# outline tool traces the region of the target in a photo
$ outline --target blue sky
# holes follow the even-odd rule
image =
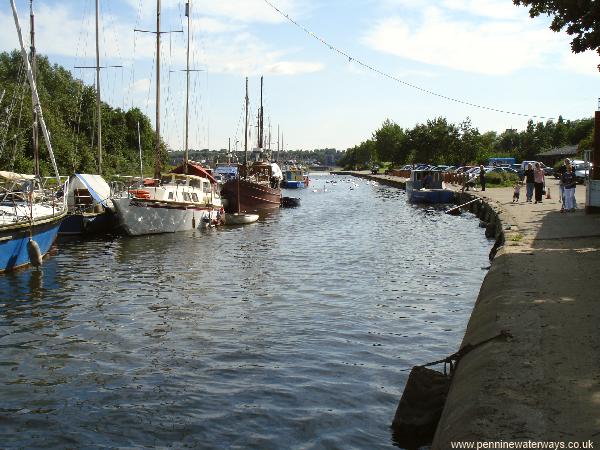
[[[255,117],[259,101],[260,75],[264,76],[265,125],[271,124],[272,148],[277,147],[277,126],[282,132],[285,149],[348,148],[368,139],[387,117],[407,129],[440,115],[457,124],[468,117],[479,130],[501,132],[508,128],[524,129],[530,116],[536,121],[561,116],[572,120],[592,116],[597,106],[600,56],[592,52],[576,55],[570,52],[570,36],[548,30],[549,17],[530,19],[526,8],[514,6],[510,0],[267,0],[334,48],[330,48],[287,20],[264,0],[192,0],[191,68],[203,70],[191,75],[190,147],[216,149],[243,144],[243,105],[245,76],[249,77],[251,117]],[[101,65],[121,65],[125,67],[104,69],[101,76],[103,99],[115,107],[139,106],[154,122],[154,69],[155,43],[153,35],[134,33],[133,28],[155,30],[156,0],[101,0]],[[77,65],[95,65],[94,0],[33,0],[36,13],[36,45],[39,51],[90,84],[94,82],[94,70],[74,69]],[[183,148],[185,96],[185,34],[164,35],[161,50],[161,131],[171,149]],[[184,1],[162,0],[162,30],[185,29]],[[8,1],[0,12],[0,50],[11,50],[19,45]],[[500,113],[455,102],[422,92],[411,85],[465,102],[517,114]],[[16,0],[23,28],[28,31],[29,0]],[[396,79],[385,77],[361,65],[357,60]],[[339,54],[335,48],[353,57],[352,61]],[[255,140],[256,130],[253,126],[250,139]]]

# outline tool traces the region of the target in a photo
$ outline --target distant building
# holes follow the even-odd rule
[[[334,154],[326,154],[325,157],[325,165],[328,166],[332,167],[336,165],[336,159]]]
[[[578,146],[576,145],[563,146],[563,147],[546,150],[537,154],[536,157],[542,162],[548,166],[554,166],[558,162],[568,157],[569,158],[574,159],[578,152]]]

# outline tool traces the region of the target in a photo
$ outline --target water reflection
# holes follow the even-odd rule
[[[409,367],[451,354],[456,349],[484,272],[470,270],[485,264],[488,245],[476,220],[407,205],[403,191],[385,186],[360,183],[350,190],[350,182],[316,174],[313,190],[288,191],[285,195],[301,198],[301,207],[268,213],[249,226],[202,230],[148,237],[118,237],[60,242],[58,253],[45,261],[42,270],[27,270],[0,277],[0,384],[3,394],[0,427],[4,447],[119,447],[162,446],[217,448],[391,448],[390,425]]]

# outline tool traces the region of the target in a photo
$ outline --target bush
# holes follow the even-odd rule
[[[486,175],[486,183],[495,187],[512,186],[517,182],[521,181],[520,180],[517,174],[511,173],[501,172],[503,173],[497,172],[493,172]]]

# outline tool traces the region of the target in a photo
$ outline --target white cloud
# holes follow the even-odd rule
[[[505,75],[526,67],[535,67],[546,63],[569,50],[564,37],[549,30],[535,25],[531,20],[499,20],[490,18],[486,19],[470,20],[463,16],[456,18],[438,7],[429,7],[424,10],[417,21],[411,21],[399,16],[383,19],[364,35],[363,42],[375,49],[382,52],[425,63],[464,71],[494,75]],[[470,2],[466,0],[444,0],[445,3],[452,3],[455,9],[466,8]]]
[[[311,73],[320,71],[323,69],[323,65],[319,63],[306,62],[294,61],[295,62],[287,61],[281,61],[265,65],[265,74],[282,75],[294,75],[306,73]]]
[[[522,11],[519,10],[512,2],[504,0],[442,0],[441,5],[450,11],[456,11],[462,13],[476,16],[487,17],[495,19],[516,19],[523,16]]]
[[[192,0],[192,16],[207,16],[218,17],[222,20],[234,21],[246,23],[279,23],[287,20],[262,0]],[[273,0],[273,4],[280,9],[295,17],[301,16],[308,8],[305,0]],[[144,20],[155,17],[156,7],[147,8],[147,0],[126,0],[127,4]],[[162,12],[166,13],[170,10],[177,10],[183,14],[184,6],[182,0],[162,0],[161,7]]]
[[[318,71],[322,69],[322,64],[308,61],[294,61],[283,51],[273,51],[273,44],[262,40],[249,31],[245,22],[279,22],[284,19],[262,0],[230,0],[226,1],[198,0],[193,2],[193,24],[194,34],[191,45],[193,61],[202,66],[207,66],[210,72],[249,74],[267,72],[289,75]],[[36,9],[36,42],[39,53],[75,58],[74,65],[91,65],[95,64],[94,25],[93,8],[83,8],[81,4],[68,2],[51,6],[40,2]],[[101,63],[121,63],[128,68],[139,67],[144,62],[152,62],[155,52],[155,35],[148,33],[134,33],[134,17],[125,15],[117,17],[108,13],[114,12],[114,7],[101,12]],[[161,50],[163,64],[177,70],[185,66],[185,37],[180,33],[163,38]],[[18,46],[12,14],[0,10],[0,50],[9,50]],[[277,0],[277,6],[295,11],[300,9],[298,0]],[[162,11],[182,8],[181,0],[162,0]],[[136,12],[140,5],[147,5],[147,0],[126,0]],[[144,14],[152,15],[156,10],[145,7]],[[28,17],[28,11],[21,11],[21,17]],[[142,18],[138,27],[143,28],[145,23]],[[177,14],[171,14],[171,18],[181,19]],[[178,28],[175,24],[169,28]],[[112,61],[107,61],[109,55]]]
[[[148,78],[145,78],[135,81],[131,87],[131,91],[135,93],[147,93],[150,88],[151,82],[152,81]]]
[[[599,77],[600,73],[598,70],[598,66],[600,63],[600,56],[595,51],[588,51],[586,52],[577,54],[569,52],[565,55],[562,61],[562,68],[568,71],[580,74]]]

